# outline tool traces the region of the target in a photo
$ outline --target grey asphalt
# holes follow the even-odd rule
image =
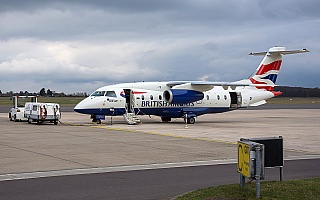
[[[176,196],[191,191],[202,188],[226,184],[239,183],[239,175],[236,171],[237,167],[234,163],[226,165],[222,165],[178,168],[133,171],[83,175],[73,176],[65,176],[14,181],[6,181],[0,182],[0,193],[1,199],[6,200],[31,199],[35,200],[39,199],[54,200],[58,199],[65,200],[75,199],[79,200],[84,199],[102,199],[133,200],[137,199],[141,200],[160,199],[171,199]],[[319,177],[320,173],[320,159],[315,159],[311,160],[303,160],[285,161],[284,168],[284,180]],[[266,169],[266,180],[279,180],[279,168]],[[262,198],[265,194],[261,193]]]
[[[96,199],[160,199],[174,196],[179,193],[207,185],[225,184],[223,176],[234,178],[226,179],[228,184],[238,179],[234,165],[216,165],[208,167],[198,166],[199,161],[208,162],[219,160],[233,160],[237,158],[236,142],[241,138],[276,136],[282,135],[284,139],[284,153],[286,159],[302,158],[308,156],[320,156],[319,144],[320,138],[319,131],[320,109],[263,109],[261,110],[239,110],[232,112],[213,115],[207,115],[199,117],[194,125],[185,126],[181,119],[174,120],[170,123],[163,123],[156,117],[141,116],[142,124],[134,126],[127,125],[122,117],[114,117],[112,126],[110,117],[100,125],[92,125],[88,116],[70,112],[62,112],[62,122],[56,126],[52,124],[29,124],[25,122],[10,122],[7,117],[7,113],[0,113],[0,180],[0,195],[13,199],[23,197],[27,197],[36,191],[40,195],[30,196],[30,199],[47,199],[51,194],[54,199],[79,199],[92,196]],[[285,177],[296,178],[319,176],[318,158],[308,161],[285,161]],[[113,167],[124,167],[149,165],[159,164],[168,165],[169,169],[140,170],[94,174],[94,169],[109,169]],[[85,175],[49,177],[56,173],[67,171],[87,170]],[[28,179],[28,175],[22,180],[15,180],[29,173],[39,174],[43,172],[49,174],[47,178]],[[170,163],[187,163],[195,167],[180,167],[170,168]],[[290,173],[289,168],[294,168],[296,172]],[[298,162],[290,167],[287,163]],[[211,174],[217,177],[210,179]],[[209,184],[201,186],[201,182]],[[230,166],[231,174],[227,171]]]

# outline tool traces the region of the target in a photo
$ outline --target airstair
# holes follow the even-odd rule
[[[134,114],[136,113],[126,113],[122,116],[124,116],[124,118],[129,125],[133,125],[141,122],[137,115]]]
[[[126,100],[125,107],[125,114],[123,115],[125,120],[129,125],[133,125],[141,122],[137,115],[135,113],[134,107],[135,103],[134,99],[135,100],[133,92],[131,89],[124,89],[125,96]]]

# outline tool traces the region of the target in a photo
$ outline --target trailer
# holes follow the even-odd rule
[[[25,103],[28,102],[32,102],[36,103],[38,98],[38,96],[13,96],[10,98],[12,101],[12,107],[9,112],[9,120],[12,121],[20,121],[27,120],[27,117],[26,119],[24,114],[25,108]]]
[[[56,103],[44,103],[36,102],[38,103],[32,102],[27,102],[25,105],[25,117],[30,125],[32,122],[36,122],[39,124],[45,122],[43,121],[47,121],[55,124],[56,126],[58,123],[58,122],[61,118],[60,105]]]

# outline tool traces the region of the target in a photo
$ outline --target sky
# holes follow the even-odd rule
[[[320,0],[230,0],[226,1],[218,0],[82,0],[30,0],[26,1],[10,0],[0,0],[0,90],[4,92],[13,91],[39,92],[41,88],[69,94],[79,92],[91,93],[96,89],[105,85],[125,82],[150,81],[198,80],[231,82],[246,78],[255,71],[262,58],[258,56],[248,56],[250,52],[266,51],[273,46],[283,46],[290,50],[307,48],[311,53],[284,56],[282,66],[276,84],[283,86],[312,87],[320,87]]]

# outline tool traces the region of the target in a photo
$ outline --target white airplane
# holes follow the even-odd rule
[[[101,123],[101,119],[105,119],[105,116],[112,116],[123,115],[128,124],[136,124],[140,121],[137,115],[155,115],[161,117],[163,122],[169,122],[173,118],[183,118],[187,124],[194,124],[196,117],[204,114],[215,113],[221,113],[251,106],[257,106],[265,104],[267,99],[283,94],[281,92],[273,91],[282,61],[282,55],[310,52],[306,49],[300,50],[285,50],[285,47],[271,47],[268,52],[251,53],[248,55],[263,55],[264,57],[260,64],[254,73],[247,79],[234,82],[181,81],[159,82],[140,82],[116,84],[99,88],[88,97],[77,104],[74,109],[77,112],[90,115],[93,122]]]

